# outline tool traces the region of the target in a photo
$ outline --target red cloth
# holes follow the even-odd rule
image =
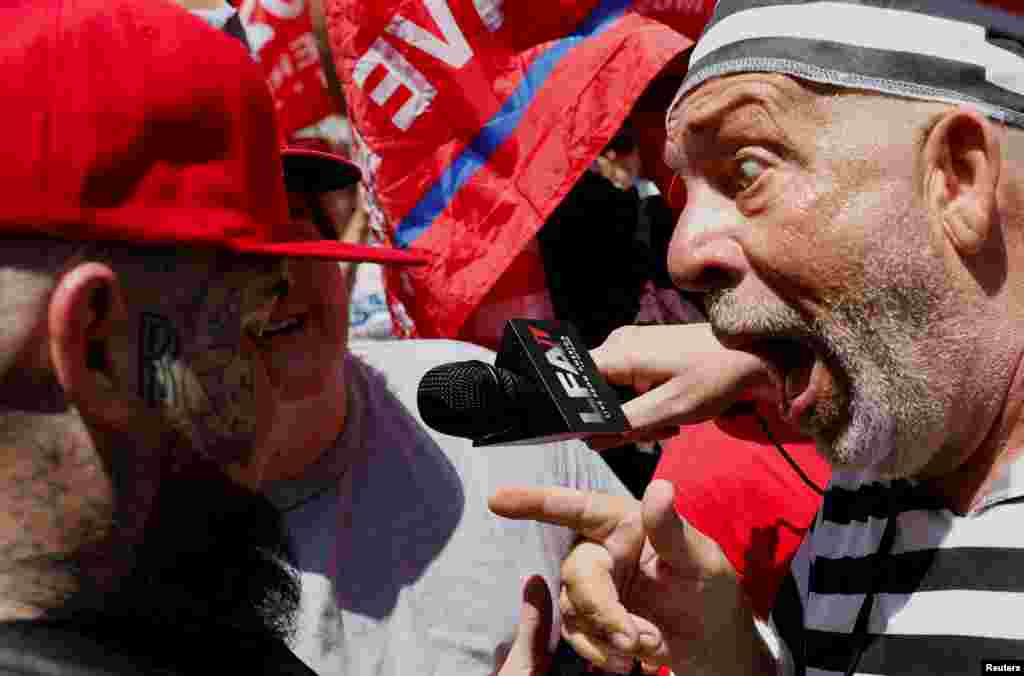
[[[242,3],[240,14],[248,40],[265,73],[273,98],[282,136],[288,139],[293,132],[317,122],[337,111],[328,93],[326,77],[321,63],[318,42],[313,30],[310,3],[299,1],[262,0]]]
[[[388,286],[411,315],[419,335],[453,337],[537,233],[541,225],[618,129],[651,80],[693,43],[666,24],[637,13],[633,0],[559,0],[540,13],[529,3],[458,0],[434,4],[394,0],[329,0],[325,5],[329,36],[358,142],[365,145],[370,162],[363,170],[397,245],[419,247],[436,255],[431,264],[416,270],[388,270]],[[681,9],[690,23],[702,25],[711,3],[702,1]]]
[[[676,509],[694,526],[717,542],[737,571],[757,613],[766,617],[789,562],[798,547],[820,504],[821,497],[804,483],[763,433],[754,415],[743,416],[684,427],[679,435],[663,444],[663,454],[654,476],[672,481],[676,486]],[[828,465],[815,451],[812,442],[798,441],[782,427],[769,404],[760,409],[786,450],[814,483],[823,488],[831,474]]]
[[[273,107],[265,78],[238,40],[215,29],[172,3],[131,0],[18,0],[0,3],[0,25],[11,28],[0,45],[0,69],[5,85],[0,127],[7,131],[3,152],[17,161],[0,162],[0,181],[6,198],[0,201],[0,234],[50,236],[67,239],[218,247],[240,252],[350,259],[357,254],[349,244],[321,241],[288,241],[296,237],[289,221]]]

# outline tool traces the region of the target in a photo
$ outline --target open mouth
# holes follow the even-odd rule
[[[771,337],[755,341],[744,349],[764,359],[771,367],[776,386],[780,394],[780,403],[784,418],[796,422],[807,408],[812,405],[817,394],[815,383],[817,370],[824,368],[823,351],[819,349],[809,340],[794,338]]]
[[[261,338],[266,339],[271,339],[275,337],[297,333],[302,330],[306,322],[306,314],[290,316],[279,320],[271,320],[264,326],[261,334]]]

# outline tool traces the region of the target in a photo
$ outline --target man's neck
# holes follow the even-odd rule
[[[960,514],[966,514],[976,508],[989,493],[993,483],[1024,451],[1024,371],[1022,358],[1019,354],[1015,363],[1014,375],[1003,401],[1001,410],[982,442],[952,471],[936,478],[921,482],[936,494],[942,497],[951,510]]]
[[[133,445],[106,446],[102,452],[79,420],[54,424],[51,417],[50,425],[34,426],[35,439],[0,451],[0,543],[0,621],[62,616],[85,609],[102,609],[105,596],[132,569],[134,548],[144,532],[144,525],[160,479],[159,453],[148,454]]]
[[[329,379],[330,386],[312,398],[279,404],[276,415],[272,437],[262,444],[256,455],[266,454],[271,458],[267,463],[263,477],[265,481],[298,479],[328,451],[345,430],[351,416],[352,387],[350,383],[351,369],[347,363],[339,367],[338,377]]]

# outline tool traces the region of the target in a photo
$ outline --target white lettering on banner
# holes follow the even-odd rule
[[[290,51],[294,57],[297,70],[301,70],[305,68],[319,64],[320,59],[317,41],[315,35],[311,32],[307,32],[292,41],[289,45]]]
[[[362,89],[369,75],[378,65],[383,67],[389,72],[370,94],[372,101],[382,106],[403,85],[413,94],[392,118],[393,123],[402,130],[407,130],[412,124],[429,106],[437,92],[436,88],[428,82],[422,74],[385,40],[378,38],[356,64],[353,73],[353,81]]]
[[[273,91],[277,91],[281,87],[285,80],[295,74],[295,70],[294,65],[288,53],[282,53],[277,61],[273,66],[267,77],[270,86]]]
[[[305,9],[305,0],[260,0],[260,3],[266,11],[280,19],[294,19],[302,15]]]
[[[479,16],[487,29],[491,32],[495,32],[500,29],[503,24],[504,17],[502,8],[503,0],[474,0],[474,5]]]
[[[435,35],[400,15],[396,15],[385,30],[404,42],[425,52],[454,68],[460,68],[469,61],[473,53],[462,31],[456,22],[446,0],[424,0],[424,4],[435,23],[445,37],[445,41],[439,40]]]
[[[367,78],[377,65],[383,66],[389,73],[370,95],[373,101],[382,106],[403,84],[414,95],[391,120],[401,129],[406,131],[418,117],[427,111],[438,90],[382,36],[376,39],[356,63],[352,80],[362,89]],[[421,0],[443,36],[443,40],[401,15],[395,15],[385,29],[387,33],[456,69],[461,68],[472,59],[474,52],[451,11],[448,0]],[[473,5],[488,31],[494,32],[501,28],[504,18],[502,7],[504,0],[473,0]]]

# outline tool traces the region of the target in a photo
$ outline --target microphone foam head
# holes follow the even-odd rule
[[[420,416],[427,425],[441,433],[467,438],[476,439],[505,429],[516,420],[517,411],[509,389],[509,385],[494,367],[482,361],[473,360],[440,365],[429,370],[419,382],[417,401]]]

